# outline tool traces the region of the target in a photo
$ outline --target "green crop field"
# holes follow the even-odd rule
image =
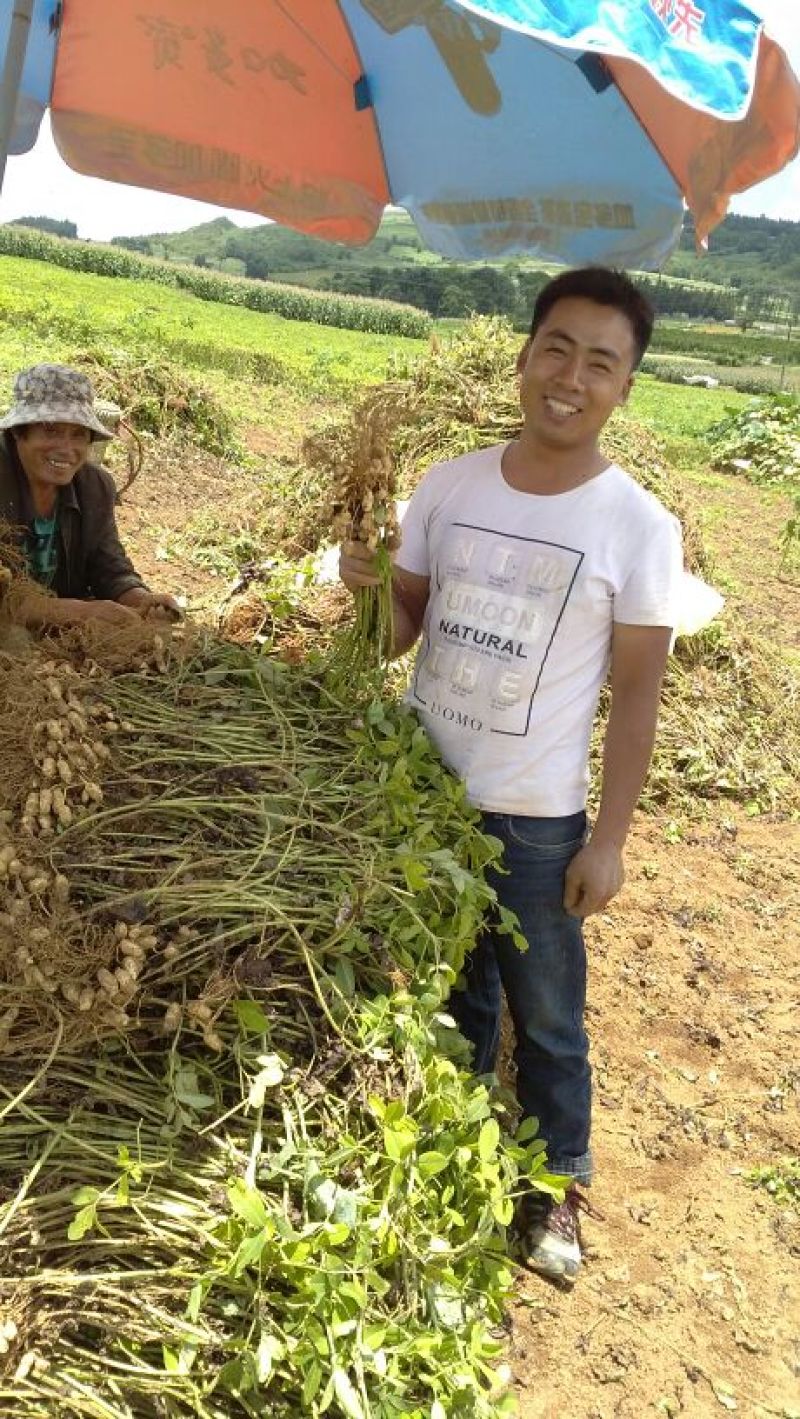
[[[349,386],[384,377],[393,353],[413,353],[421,342],[398,336],[377,335],[288,320],[275,315],[212,303],[153,282],[85,274],[22,258],[0,257],[0,319],[4,328],[0,357],[6,370],[19,362],[19,352],[30,350],[29,363],[47,354],[52,359],[77,344],[99,346],[108,343],[159,353],[197,369],[220,370],[268,381],[292,380],[309,387]]]
[[[664,383],[646,374],[640,374],[636,379],[629,400],[629,407],[632,414],[665,438],[700,437],[723,416],[728,408],[738,410],[748,402],[748,396],[732,390],[722,389],[709,389]]]
[[[159,356],[187,369],[214,391],[232,412],[255,424],[273,422],[284,402],[296,420],[298,400],[337,402],[363,385],[385,379],[397,362],[406,362],[426,348],[423,340],[338,329],[216,303],[152,282],[74,272],[31,259],[0,256],[0,377],[6,385],[17,369],[42,359],[74,359],[78,351],[92,351],[101,362],[105,351],[135,352],[143,359]],[[671,439],[699,435],[729,408],[739,409],[747,397],[732,390],[711,390],[664,383],[640,373],[631,400],[631,410],[648,425]],[[441,322],[439,338],[455,338],[463,322]],[[731,348],[738,344],[735,332],[723,336]]]

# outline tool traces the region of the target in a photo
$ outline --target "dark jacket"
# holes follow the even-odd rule
[[[115,521],[116,487],[110,474],[99,465],[88,463],[82,466],[71,483],[59,493],[59,543],[58,570],[54,589],[60,597],[116,600],[128,590],[145,585],[122,547]],[[34,512],[28,484],[18,458],[11,433],[0,433],[0,521],[17,531],[20,546],[24,546],[24,528],[32,523]]]

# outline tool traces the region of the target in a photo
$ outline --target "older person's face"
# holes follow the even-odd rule
[[[55,491],[69,485],[88,457],[92,442],[90,431],[83,426],[69,423],[35,423],[27,426],[20,426],[14,430],[19,458],[28,481],[34,489]]]

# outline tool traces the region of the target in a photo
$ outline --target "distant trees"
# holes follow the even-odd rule
[[[774,291],[775,287],[800,293],[800,222],[731,214],[711,234],[708,252],[696,253],[693,226],[689,218],[681,239],[680,248],[669,261],[669,273],[681,277],[747,288]]]
[[[748,328],[764,317],[770,301],[769,293],[755,287],[749,287],[740,291],[736,315],[741,331],[746,332]]]
[[[39,230],[52,235],[76,240],[78,233],[77,225],[71,221],[54,219],[44,216],[40,217],[26,216],[12,221],[8,225],[18,225]]]
[[[318,265],[332,265],[338,253],[335,246],[299,233],[274,228],[269,230],[269,239],[264,238],[264,228],[236,230],[227,237],[221,250],[217,253],[218,259],[232,258],[241,261],[249,278],[265,280],[274,275],[278,280],[291,281],[293,269],[313,268]]]
[[[690,283],[647,276],[638,276],[636,282],[649,298],[657,314],[678,317],[717,320],[722,321],[736,317],[739,298],[736,291],[730,287],[694,285]]]
[[[138,236],[124,237],[113,237],[111,244],[118,246],[127,250],[137,252],[144,255],[153,255],[153,238],[145,236]]]
[[[436,317],[463,317],[475,312],[504,314],[521,330],[528,328],[536,295],[548,278],[547,271],[529,266],[523,258],[492,264],[459,263],[423,253],[422,243],[410,219],[391,212],[368,247],[353,249],[271,224],[242,229],[222,217],[183,233],[115,238],[116,244],[134,251],[217,270],[240,272],[252,279],[315,286],[338,293],[395,300],[414,305]],[[679,251],[669,260],[669,274],[636,276],[659,315],[677,319],[737,322],[745,330],[762,321],[784,326],[789,318],[776,314],[778,304],[800,299],[800,223],[731,216],[713,233],[710,254],[697,257],[691,227],[684,233]]]
[[[243,263],[245,273],[248,278],[266,280],[270,275],[270,264],[264,251],[245,239],[246,233],[241,236],[229,237],[225,243],[223,260],[235,259]]]
[[[409,303],[426,310],[435,317],[465,316],[471,313],[487,314],[498,313],[517,319],[526,298],[517,273],[498,266],[449,263],[429,264],[407,262],[396,266],[362,266],[358,268],[345,267],[327,274],[322,279],[322,287],[344,293],[367,295]]]
[[[402,301],[426,310],[435,318],[464,316],[474,313],[507,315],[518,328],[528,327],[537,294],[550,277],[545,270],[530,270],[513,263],[503,267],[442,262],[438,264],[409,263],[396,266],[346,266],[323,275],[321,285],[336,292],[373,296]],[[652,302],[658,314],[720,321],[735,318],[743,298],[730,288],[707,287],[643,276],[635,278]]]
[[[741,259],[756,254],[771,264],[780,250],[782,259],[789,255],[797,256],[800,252],[800,224],[793,221],[729,214],[711,235],[708,256],[702,255],[697,258],[701,265],[719,256],[736,256]],[[689,216],[682,234],[680,245],[681,251],[695,253],[695,235],[692,221]]]

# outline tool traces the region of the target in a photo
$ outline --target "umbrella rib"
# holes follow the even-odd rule
[[[537,38],[537,44],[558,59],[579,68],[578,60],[588,55],[605,63],[606,56],[602,51],[593,49],[581,51],[576,50],[566,53],[562,47]]]
[[[283,0],[273,0],[273,4],[278,8],[285,17],[304,37],[317,51],[330,66],[336,72],[348,82],[348,84],[352,83],[352,76],[340,66],[318,41],[314,35],[290,12]]]
[[[309,43],[321,55],[334,71],[338,73],[350,83],[351,77],[333,58],[319,42],[313,33],[306,28],[289,9],[284,0],[272,0],[273,4]],[[574,65],[577,61],[569,54],[565,54],[561,48],[540,38],[537,42],[545,49],[563,62]]]
[[[306,28],[288,8],[284,0],[272,0],[273,4],[330,66],[336,72],[348,82],[352,82],[351,75],[339,65],[322,45],[318,41],[313,33]],[[543,40],[538,40],[542,47],[562,61],[573,65],[577,62],[569,55],[564,53],[560,48]]]

